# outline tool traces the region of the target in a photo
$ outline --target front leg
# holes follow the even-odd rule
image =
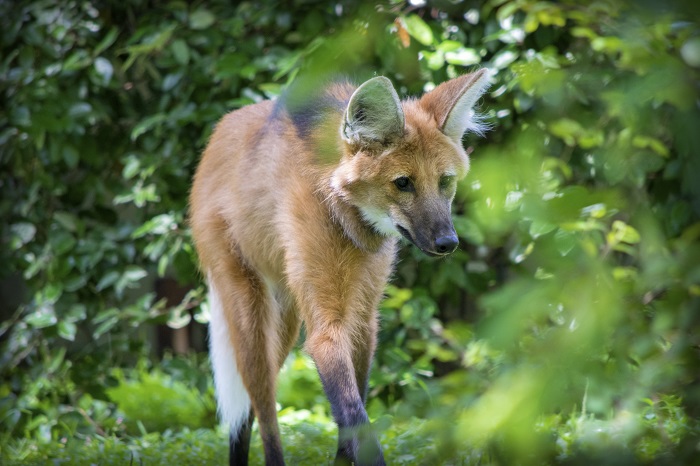
[[[387,240],[374,252],[360,250],[345,234],[336,223],[330,221],[325,204],[305,202],[305,198],[295,198],[293,193],[288,197],[290,217],[286,220],[294,227],[294,234],[286,236],[285,272],[289,288],[298,308],[306,329],[305,349],[315,362],[335,420],[339,427],[339,441],[336,465],[357,465],[380,466],[386,464],[376,435],[372,432],[364,405],[369,367],[375,344],[377,321],[377,308],[389,275],[396,248],[396,242]]]
[[[364,405],[364,386],[366,386],[366,373],[363,373],[363,380],[358,380],[354,360],[370,361],[374,335],[370,337],[373,341],[361,341],[351,322],[336,321],[323,325],[309,325],[309,333],[305,347],[315,361],[326,394],[330,402],[333,416],[339,428],[339,442],[335,465],[366,465],[379,466],[385,464],[380,445],[375,434],[371,429]]]

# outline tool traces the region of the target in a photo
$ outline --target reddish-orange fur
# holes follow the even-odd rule
[[[401,102],[405,122],[403,134],[383,141],[345,139],[339,130],[344,120],[343,112],[330,111],[305,136],[289,112],[276,102],[266,101],[227,114],[216,127],[197,170],[191,195],[191,224],[201,266],[220,295],[239,371],[261,429],[268,464],[281,462],[281,447],[275,409],[275,381],[278,370],[296,341],[302,321],[306,329],[305,351],[314,359],[342,431],[366,423],[363,405],[371,359],[376,345],[377,307],[392,268],[398,239],[371,224],[365,211],[378,212],[405,229],[413,242],[430,254],[435,252],[431,237],[451,226],[448,206],[455,192],[438,187],[442,175],[464,176],[469,161],[459,141],[445,136],[441,130],[461,93],[484,75],[484,70],[452,80],[421,99]],[[351,430],[352,442],[340,441],[338,462],[350,461],[383,465],[379,447],[371,433],[365,433]],[[327,98],[346,105],[356,88],[338,83],[326,91]],[[396,190],[395,179],[399,176],[410,176],[416,191],[411,195]],[[367,459],[360,455],[363,450],[369,451]]]

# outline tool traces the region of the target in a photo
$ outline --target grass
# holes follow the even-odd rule
[[[578,428],[570,422],[559,427],[550,440],[559,445],[566,441],[569,446],[559,450],[559,454],[548,459],[540,457],[520,458],[504,457],[488,446],[477,447],[467,442],[446,441],[434,427],[430,422],[417,419],[400,422],[386,418],[375,421],[388,465],[450,465],[477,466],[520,464],[559,464],[574,465],[595,464],[616,466],[650,464],[677,465],[692,464],[693,451],[680,452],[656,451],[651,455],[642,455],[613,438],[607,438],[605,431],[614,428],[614,423],[578,419]],[[139,436],[110,437],[77,435],[54,442],[24,439],[14,439],[0,446],[0,464],[7,466],[56,465],[137,465],[142,466],[155,465],[202,466],[227,464],[228,434],[226,429],[219,427],[213,429],[183,429],[177,432],[172,431],[145,433]],[[280,426],[287,465],[332,465],[336,446],[337,432],[334,424],[325,414],[304,410],[286,409],[280,412]],[[250,454],[250,465],[264,465],[263,449],[255,427]],[[698,444],[696,439],[685,443],[685,449],[697,450]]]
[[[61,439],[57,442],[46,443],[35,440],[13,440],[0,447],[0,463],[6,466],[57,465],[160,465],[169,464],[181,466],[192,465],[202,466],[227,464],[228,434],[225,428],[191,430],[186,428],[178,432],[166,431],[126,437],[79,436]],[[323,415],[304,410],[289,410],[280,412],[280,426],[287,463],[293,465],[332,465],[335,453],[337,433],[335,425]],[[382,443],[388,445],[385,451],[389,464],[425,464],[430,448],[420,448],[418,453],[409,453],[406,449],[409,444],[420,445],[427,440],[416,438],[423,421],[416,420],[415,425],[400,433],[397,428],[382,432]],[[250,465],[264,465],[261,441],[255,428],[250,451]]]
[[[608,416],[594,415],[581,411],[541,415],[535,425],[526,423],[519,429],[502,429],[484,442],[473,432],[479,421],[458,407],[450,408],[438,401],[429,411],[435,418],[431,420],[418,419],[412,406],[394,403],[390,409],[370,403],[368,411],[381,417],[374,420],[388,465],[500,466],[514,464],[619,465],[686,465],[700,450],[698,421],[687,416],[678,397],[666,396],[656,400],[646,399],[633,411],[620,410]],[[54,465],[195,465],[199,466],[227,464],[228,431],[221,427],[213,427],[213,389],[209,386],[203,393],[158,369],[139,368],[129,377],[120,376],[121,384],[109,393],[117,407],[116,411],[106,411],[97,419],[104,429],[74,428],[66,431],[72,434],[58,434],[52,428],[27,430],[27,439],[0,435],[0,466]],[[286,462],[291,465],[329,465],[333,463],[337,439],[337,428],[329,416],[327,403],[312,365],[305,358],[295,357],[282,373],[278,394],[281,406],[302,406],[283,408],[278,415]],[[263,450],[255,423],[250,452],[250,465],[264,465]],[[98,414],[94,403],[87,399],[84,408]],[[112,435],[96,435],[94,431],[119,433]],[[518,417],[514,415],[506,424],[511,427]],[[514,449],[514,443],[526,444],[525,448]],[[482,417],[493,418],[496,413],[490,411]]]

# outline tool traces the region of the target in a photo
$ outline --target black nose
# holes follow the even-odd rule
[[[447,254],[453,252],[457,248],[459,241],[455,233],[450,234],[438,237],[435,241],[436,251],[440,254]]]

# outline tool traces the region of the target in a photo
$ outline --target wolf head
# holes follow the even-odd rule
[[[345,110],[340,129],[344,148],[341,161],[333,174],[331,182],[334,191],[359,209],[363,217],[377,231],[386,235],[403,236],[428,255],[439,256],[453,252],[458,247],[458,239],[451,218],[451,203],[455,194],[457,181],[466,175],[470,162],[460,140],[466,131],[482,133],[485,129],[472,109],[489,84],[488,71],[483,69],[443,83],[419,99],[400,101],[390,81],[384,77],[371,78],[355,90]]]

